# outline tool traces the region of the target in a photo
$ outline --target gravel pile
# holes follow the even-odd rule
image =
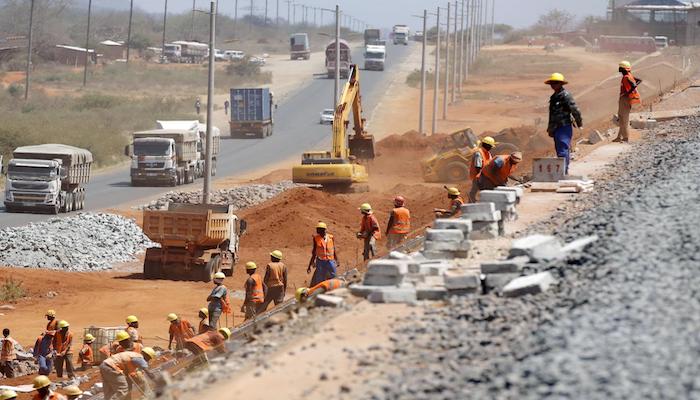
[[[156,245],[147,238],[135,221],[114,214],[98,213],[82,213],[75,216],[63,218],[53,218],[43,222],[17,227],[7,228],[0,230],[0,265],[19,267],[33,267],[79,271],[102,270],[109,269],[115,263],[133,260],[135,255],[145,249]]]
[[[406,320],[393,337],[396,346],[387,361],[399,370],[370,385],[377,388],[366,397],[372,398],[465,399],[615,398],[650,398],[659,399],[700,398],[700,335],[700,267],[700,179],[700,119],[676,120],[660,128],[612,166],[609,173],[615,178],[598,183],[595,193],[578,196],[553,218],[534,229],[540,232],[552,231],[566,241],[595,233],[601,237],[582,258],[541,265],[540,270],[549,269],[559,280],[559,286],[543,294],[512,299],[498,298],[493,295],[477,298],[453,298],[445,308],[426,308],[425,316],[417,320]]]
[[[210,198],[211,203],[218,204],[228,204],[234,206],[235,209],[241,209],[256,205],[276,196],[285,191],[300,186],[290,181],[283,181],[273,184],[253,184],[240,186],[228,189],[223,189],[213,192]],[[140,209],[158,210],[167,208],[168,203],[172,202],[177,203],[184,203],[197,204],[201,203],[202,197],[202,190],[188,192],[178,191],[172,191],[165,194],[160,198],[140,207]]]

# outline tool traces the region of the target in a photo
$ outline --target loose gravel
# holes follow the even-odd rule
[[[135,221],[118,215],[102,213],[82,213],[75,216],[60,218],[53,218],[43,222],[17,227],[7,228],[0,230],[0,265],[15,267],[32,267],[78,271],[86,271],[110,269],[113,264],[133,260],[135,255],[149,247],[158,246],[146,237]]]
[[[287,190],[301,186],[289,181],[283,181],[273,184],[254,184],[238,186],[233,188],[217,190],[210,195],[210,202],[216,204],[225,204],[232,205],[236,210],[254,206],[278,195]],[[141,209],[158,210],[167,208],[168,203],[172,202],[177,203],[184,203],[197,204],[201,203],[202,197],[202,190],[188,192],[180,191],[172,191],[167,193],[160,198],[138,208]]]
[[[700,325],[700,217],[700,119],[674,120],[662,126],[616,161],[609,171],[611,179],[598,181],[595,193],[579,195],[552,218],[533,230],[543,233],[550,230],[566,241],[593,234],[601,237],[581,259],[560,261],[540,266],[558,277],[559,285],[544,294],[513,299],[500,298],[492,295],[469,298],[454,297],[443,307],[428,306],[422,318],[405,321],[392,338],[396,345],[387,362],[398,367],[398,371],[367,386],[376,388],[365,397],[380,399],[530,399],[553,398],[588,399],[700,399],[700,336],[697,332]]]

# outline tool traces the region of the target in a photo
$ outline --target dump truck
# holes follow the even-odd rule
[[[311,54],[309,42],[308,35],[307,33],[295,33],[290,36],[290,59],[293,60],[300,59],[309,60]]]
[[[339,40],[340,56],[340,61],[339,65],[340,77],[342,79],[347,79],[349,75],[350,66],[352,62],[351,57],[350,47],[347,41],[341,39]],[[335,50],[336,44],[334,40],[327,44],[325,51],[326,58],[325,63],[328,79],[335,79]]]
[[[274,123],[273,118],[273,92],[268,88],[232,88],[230,91],[230,118],[229,125],[231,138],[264,138],[272,135]]]
[[[203,173],[198,164],[200,154],[198,150],[199,132],[195,129],[156,129],[148,131],[136,132],[132,135],[133,139],[132,144],[126,147],[125,154],[131,157],[131,168],[130,173],[132,186],[162,184],[173,186],[194,182],[195,177]]]
[[[62,144],[44,144],[19,147],[13,151],[13,158],[8,162],[4,204],[7,212],[11,212],[28,210],[47,211],[54,214],[84,209],[86,197],[85,186],[89,181],[93,159],[92,153],[87,150]]]
[[[408,45],[408,42],[410,31],[409,27],[405,25],[395,25],[392,30],[393,45],[399,44]]]
[[[426,182],[464,182],[469,179],[469,168],[472,157],[480,143],[479,139],[474,133],[471,128],[467,128],[454,132],[450,135],[450,141],[444,146],[436,151],[435,155],[422,162],[423,177]],[[509,143],[498,143],[490,152],[495,155],[509,154],[514,151],[518,150],[517,146]]]
[[[208,58],[209,50],[209,46],[205,43],[185,41],[174,41],[176,42],[169,43],[165,45],[165,50],[162,55],[170,62],[179,63],[201,63]]]
[[[365,46],[370,45],[374,45],[381,37],[381,33],[380,29],[365,29],[364,32],[364,44]]]
[[[206,156],[206,125],[196,120],[158,120],[156,123],[156,129],[179,129],[196,130],[198,134],[197,149],[198,153],[197,168],[195,176],[196,180],[204,176],[204,172]],[[212,164],[211,175],[215,177],[218,154],[220,149],[220,131],[218,127],[212,125]]]
[[[161,246],[148,248],[145,256],[143,273],[146,279],[160,279],[189,280],[209,282],[215,273],[222,272],[229,277],[233,274],[234,266],[238,260],[239,238],[246,230],[246,222],[234,215],[233,206],[227,205],[169,203],[167,210],[143,210],[143,231],[153,241]]]

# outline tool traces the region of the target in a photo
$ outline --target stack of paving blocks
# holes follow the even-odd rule
[[[513,221],[517,219],[517,212],[515,208],[518,196],[516,191],[496,190],[484,190],[479,192],[479,203],[493,203],[496,210],[501,212],[502,219],[506,221]]]
[[[417,301],[415,285],[409,284],[404,284],[404,279],[408,273],[408,260],[404,259],[382,259],[369,261],[368,270],[364,277],[363,285],[351,285],[350,290],[355,296],[365,297],[372,302],[383,303],[409,303]]]
[[[422,254],[426,259],[444,259],[467,258],[469,254],[470,246],[469,238],[472,231],[472,221],[468,219],[436,219],[432,229],[427,229]]]
[[[490,202],[482,203],[471,203],[463,205],[461,209],[462,213],[462,220],[470,220],[472,225],[472,229],[469,235],[469,239],[474,240],[484,240],[497,238],[504,230],[504,228],[501,211],[497,210],[495,204]]]

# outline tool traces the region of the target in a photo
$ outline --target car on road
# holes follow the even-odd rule
[[[215,51],[214,55],[215,61],[226,61],[227,59],[224,52],[223,51],[219,49],[215,49]]]
[[[320,114],[320,124],[332,124],[334,120],[334,110],[332,109],[324,109]]]
[[[245,54],[243,51],[231,50],[227,50],[225,51],[224,52],[224,56],[230,61],[239,60],[243,60],[241,59],[245,58]]]
[[[250,63],[261,66],[263,66],[267,63],[266,62],[265,58],[261,57],[254,56],[249,58]]]

